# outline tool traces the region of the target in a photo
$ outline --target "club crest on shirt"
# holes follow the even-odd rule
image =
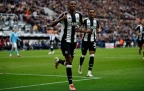
[[[68,51],[65,51],[65,54],[68,54]]]

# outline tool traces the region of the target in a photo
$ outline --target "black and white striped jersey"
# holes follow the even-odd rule
[[[61,26],[62,24],[61,28],[61,32],[59,38],[60,41],[64,41],[69,43],[73,43],[77,41],[77,36],[75,35],[77,35],[76,31],[76,27],[79,25],[82,25],[82,14],[78,12],[74,12],[76,13],[72,15],[67,11],[63,13],[62,13],[59,18],[59,19],[63,17],[64,15],[64,13],[67,17],[68,18],[62,21],[61,22]]]
[[[53,40],[51,41],[55,40],[55,33],[54,35],[53,33],[49,35],[50,40]]]
[[[142,41],[140,40],[144,40],[144,27],[142,25],[138,25],[135,29],[135,32],[141,33],[142,34],[137,36],[137,40]]]
[[[91,20],[88,18],[84,19],[83,27],[84,25],[86,31],[87,30],[89,29],[93,31],[92,32],[91,34],[85,33],[84,32],[83,41],[85,41],[94,42],[96,39],[96,31],[98,27],[99,29],[99,23],[97,19],[95,18],[92,20]]]

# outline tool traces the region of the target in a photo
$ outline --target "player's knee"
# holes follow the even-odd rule
[[[66,60],[65,66],[66,65],[72,65],[72,60]]]

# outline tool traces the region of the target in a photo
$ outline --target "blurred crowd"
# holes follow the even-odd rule
[[[92,7],[95,8],[96,12],[96,19],[97,17],[100,22],[101,26],[101,31],[102,32],[97,35],[97,40],[96,40],[99,45],[99,46],[104,47],[104,43],[107,42],[114,43],[117,45],[121,45],[119,40],[123,40],[122,44],[126,46],[136,46],[136,36],[134,32],[134,29],[140,21],[140,19],[144,17],[144,1],[142,0],[84,0],[86,1],[80,0],[75,0],[78,2],[77,5],[77,11],[80,11],[83,15],[83,17],[87,17],[87,9]],[[25,21],[30,24],[32,25],[32,32],[36,32],[47,33],[51,30],[56,30],[60,31],[60,24],[59,24],[55,27],[47,28],[47,26],[46,25],[56,18],[61,13],[67,10],[67,1],[69,0],[1,0],[0,5],[0,13],[6,13],[10,14],[13,13],[19,16],[14,18],[14,21]],[[47,7],[52,10],[56,12],[58,14],[55,16],[51,16],[45,11],[44,7]],[[79,36],[78,41],[81,41],[81,36],[79,33],[78,38]]]

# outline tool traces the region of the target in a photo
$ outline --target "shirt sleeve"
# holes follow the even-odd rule
[[[65,13],[66,14],[68,13],[64,12],[63,13],[59,15],[57,19],[59,19],[63,17]]]
[[[140,26],[139,25],[135,28],[135,32],[140,30]]]
[[[84,24],[83,23],[82,18],[82,14],[80,12],[80,25]]]

